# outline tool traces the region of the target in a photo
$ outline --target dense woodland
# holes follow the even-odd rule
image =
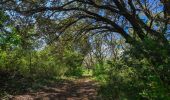
[[[33,91],[50,82],[60,82],[72,78],[76,79],[87,76],[92,80],[94,80],[99,84],[98,97],[102,100],[170,100],[170,0],[0,0],[0,98],[7,99],[8,100],[8,95],[18,95],[29,91]]]

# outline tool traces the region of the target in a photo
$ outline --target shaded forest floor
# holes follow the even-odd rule
[[[97,82],[91,79],[89,78],[91,77],[80,77],[82,78],[74,79],[65,79],[60,81],[54,82],[54,81],[45,85],[42,86],[35,90],[31,90],[31,88],[28,93],[28,91],[13,95],[10,95],[11,100],[98,100],[97,96],[97,92],[98,86]]]

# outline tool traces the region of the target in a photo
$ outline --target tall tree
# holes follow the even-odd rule
[[[35,18],[39,15],[48,18],[59,21],[64,19],[68,19],[59,29],[65,30],[70,27],[74,26],[77,22],[85,23],[79,30],[75,30],[75,32],[83,34],[94,33],[104,33],[109,32],[115,34],[115,33],[120,34],[124,39],[125,37],[126,42],[130,44],[138,50],[138,56],[147,58],[154,67],[155,72],[158,73],[161,80],[164,84],[170,83],[170,78],[169,74],[168,74],[170,70],[168,65],[170,65],[170,46],[169,41],[167,37],[169,34],[169,8],[170,0],[58,0],[60,1],[40,0],[35,2],[34,0],[28,1],[29,0],[17,1],[14,0],[13,2],[2,3],[1,7],[3,7],[9,10],[17,11],[19,13],[26,16],[31,15]],[[11,7],[8,6],[12,4],[16,5]],[[159,69],[159,66],[163,66],[163,68]],[[64,31],[59,31],[62,32]]]

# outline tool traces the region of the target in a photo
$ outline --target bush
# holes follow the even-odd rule
[[[104,82],[102,80],[98,80],[101,82],[101,88],[99,92],[101,97],[104,99],[109,100],[118,99],[122,100],[121,99],[135,100],[138,99],[157,100],[169,100],[168,89],[164,87],[164,86],[161,82],[158,75],[156,75],[148,61],[145,59],[140,60],[134,59],[129,59],[128,61],[123,59],[120,61],[115,61],[117,62],[112,61],[108,61],[109,69],[107,66],[107,70],[105,69],[106,73],[105,71],[107,77],[105,77]]]

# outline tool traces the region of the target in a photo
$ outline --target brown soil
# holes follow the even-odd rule
[[[92,80],[87,77],[82,77],[84,78],[77,79],[73,81],[65,81],[59,84],[59,83],[54,84],[49,86],[45,86],[40,90],[36,92],[24,93],[26,94],[12,96],[11,99],[12,100],[100,100],[98,99],[97,98],[97,88],[98,86],[96,82]]]

